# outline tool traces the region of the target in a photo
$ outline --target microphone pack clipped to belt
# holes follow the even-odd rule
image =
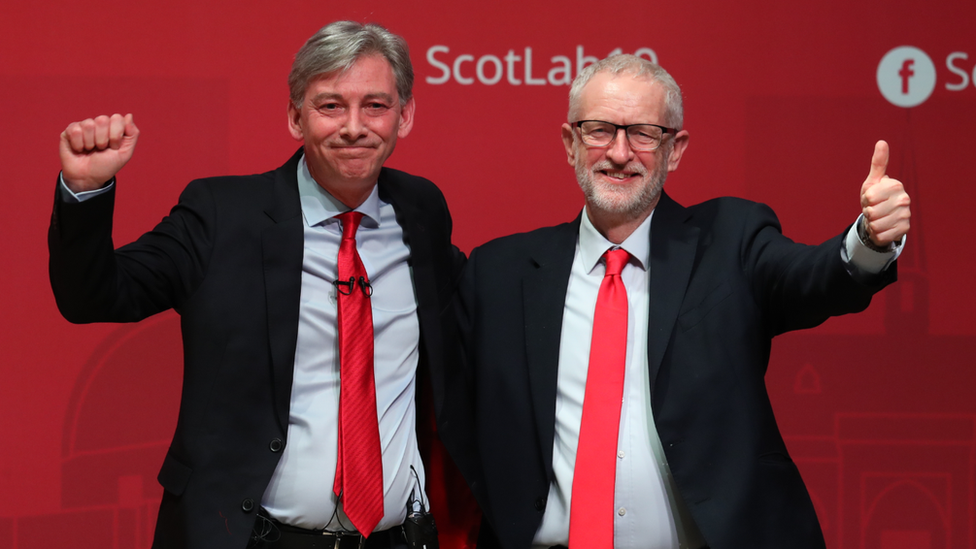
[[[434,518],[429,512],[426,503],[423,499],[423,492],[421,487],[421,499],[416,499],[416,489],[412,489],[407,502],[407,514],[403,526],[404,535],[408,549],[439,549],[438,534]],[[419,487],[419,477],[411,464],[412,471]]]

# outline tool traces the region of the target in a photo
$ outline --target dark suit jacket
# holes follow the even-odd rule
[[[132,322],[172,307],[181,315],[185,367],[181,403],[175,435],[158,477],[164,491],[153,547],[245,548],[263,494],[278,463],[286,438],[298,326],[303,254],[303,226],[296,172],[301,150],[281,168],[261,175],[204,179],[190,182],[173,211],[152,230],[133,243],[113,251],[111,235],[114,190],[80,204],[65,204],[57,197],[49,233],[51,282],[60,311],[71,322]],[[450,304],[464,255],[451,245],[451,219],[442,194],[430,181],[384,167],[379,177],[379,196],[393,204],[410,249],[421,334],[421,364],[430,375],[435,411],[444,416],[445,389],[455,365],[456,326]],[[450,428],[441,424],[440,435],[446,438]]]
[[[685,209],[664,194],[651,221],[648,353],[653,415],[674,479],[711,549],[824,547],[824,542],[809,495],[778,431],[764,384],[772,337],[787,331],[815,326],[832,316],[866,309],[874,292],[895,279],[893,267],[864,286],[847,273],[841,257],[842,235],[816,247],[797,244],[782,236],[775,214],[765,205],[725,197]],[[482,547],[528,548],[544,513],[551,481],[558,354],[563,308],[580,225],[577,221],[499,239],[473,250],[462,279],[463,331],[473,386],[477,442],[485,483],[475,490],[489,524],[482,523]]]

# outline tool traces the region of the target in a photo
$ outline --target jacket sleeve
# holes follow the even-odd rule
[[[768,322],[769,335],[777,335],[789,331],[817,326],[830,317],[861,311],[867,308],[875,293],[896,280],[897,270],[894,264],[880,274],[854,279],[843,259],[842,250],[847,230],[817,246],[796,243],[782,235],[778,219],[771,209],[763,204],[753,204],[743,225],[744,232],[740,258],[746,269],[750,270],[753,290]]]
[[[131,244],[114,249],[112,235],[115,189],[81,203],[71,204],[63,202],[57,191],[48,237],[50,281],[59,310],[66,319],[75,323],[108,322],[134,322],[170,308],[178,309],[204,278],[213,240],[215,209],[212,195],[203,181],[195,181],[184,190],[178,203],[156,227]]]

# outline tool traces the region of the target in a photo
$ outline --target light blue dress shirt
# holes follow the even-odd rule
[[[342,232],[340,222],[333,217],[349,209],[313,181],[303,157],[298,168],[298,185],[304,222],[304,247],[299,324],[287,439],[279,464],[261,502],[270,515],[282,522],[307,529],[354,530],[332,491],[337,462],[339,378],[336,294],[332,281],[337,277],[337,255]],[[356,236],[358,250],[373,289],[371,298],[374,329],[374,372],[383,467],[384,515],[375,530],[389,529],[404,522],[409,495],[426,502],[425,472],[417,444],[415,394],[419,349],[419,326],[416,297],[409,263],[410,251],[404,241],[402,228],[396,223],[394,207],[380,199],[375,185],[371,194],[356,210],[365,214]],[[60,180],[63,201],[76,204],[108,191],[113,186],[75,194]]]
[[[309,529],[354,530],[335,498],[333,486],[337,460],[337,430],[340,384],[338,360],[336,290],[331,281],[336,279],[338,249],[341,238],[341,224],[333,217],[349,209],[313,181],[303,157],[298,170],[298,184],[304,220],[304,252],[299,323],[287,442],[281,459],[261,502],[271,516],[285,523]],[[356,236],[358,250],[373,289],[371,300],[374,329],[374,372],[383,467],[385,515],[375,529],[382,530],[401,524],[405,518],[407,501],[412,490],[423,499],[424,470],[416,439],[415,389],[419,350],[419,322],[411,269],[408,264],[410,255],[392,205],[380,200],[377,187],[357,210],[364,214]]]

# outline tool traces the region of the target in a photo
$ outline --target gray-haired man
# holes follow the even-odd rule
[[[164,490],[153,546],[214,548],[343,546],[398,547],[404,543],[402,528],[409,507],[424,507],[425,472],[417,441],[417,377],[423,371],[431,377],[435,410],[444,409],[446,365],[454,364],[455,325],[439,315],[447,307],[464,256],[451,245],[451,219],[442,194],[430,181],[382,167],[400,138],[408,136],[414,122],[413,74],[405,41],[379,26],[336,21],[320,30],[298,51],[290,77],[289,132],[304,146],[279,169],[256,176],[212,178],[191,182],[167,218],[135,242],[113,251],[111,226],[116,174],[131,157],[139,134],[131,115],[104,116],[70,124],[61,137],[62,172],[49,237],[52,285],[61,313],[72,322],[132,322],[172,307],[181,314],[185,356],[183,394],[175,437],[158,476]],[[351,371],[366,383],[348,388],[345,356],[373,356],[372,367]],[[344,262],[363,268],[347,281],[338,276]],[[343,312],[344,298],[366,303],[358,313]],[[343,224],[359,227],[343,235]]]
[[[812,501],[779,433],[764,383],[773,335],[821,324],[831,316],[864,310],[873,294],[896,279],[895,261],[910,225],[910,201],[901,183],[886,176],[888,144],[878,141],[861,194],[862,218],[820,246],[799,245],[782,235],[777,217],[767,206],[734,198],[719,198],[685,208],[662,189],[668,174],[678,169],[691,135],[683,126],[680,88],[663,68],[637,57],[619,54],[584,68],[571,87],[568,118],[561,128],[564,148],[586,200],[580,214],[573,222],[497,239],[473,250],[460,286],[465,322],[463,332],[473,374],[477,446],[482,454],[483,488],[476,486],[486,519],[480,531],[479,549],[573,548],[658,549],[717,548],[822,549],[825,545]]]

